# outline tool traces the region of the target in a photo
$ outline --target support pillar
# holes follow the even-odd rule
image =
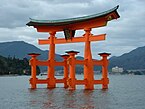
[[[92,30],[88,28],[83,30],[85,30],[85,36],[84,34],[85,40],[85,46],[84,55],[84,59],[87,60],[87,65],[84,65],[84,79],[88,80],[87,81],[85,85],[85,89],[92,89],[90,90],[94,89],[94,76],[93,67],[93,63],[91,51],[91,45],[89,39],[89,38],[91,35],[90,31]]]
[[[55,68],[54,70],[55,62],[55,46],[54,41],[56,32],[52,32],[48,33],[50,34],[50,43],[49,56],[49,63],[50,63],[48,67],[48,81],[47,88],[55,88],[56,87],[55,76]]]
[[[69,57],[69,55],[63,55],[61,56],[64,60],[64,79],[63,77],[64,81],[64,88],[68,88],[68,86],[67,82],[69,73],[68,70],[68,65],[67,60]]]
[[[69,66],[70,76],[68,80],[69,89],[71,90],[75,90],[76,88],[76,83],[75,70],[75,55],[79,53],[80,52],[74,51],[69,51],[65,53],[68,53],[70,55],[69,60]]]
[[[111,53],[101,53],[99,54],[102,58],[103,63],[102,68],[102,78],[103,84],[102,85],[102,89],[108,89],[109,80],[108,75],[108,66],[109,62],[107,58],[110,54]]]
[[[30,80],[29,80],[31,85],[31,89],[36,89],[37,87],[37,85],[36,80],[37,82],[36,74],[37,70],[36,72],[36,61],[38,60],[35,58],[41,54],[31,53],[27,55],[31,56],[31,58],[29,62],[29,63],[31,66],[31,76]]]

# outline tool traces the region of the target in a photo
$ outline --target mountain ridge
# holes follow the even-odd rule
[[[23,41],[13,41],[11,42],[6,42],[0,43],[0,55],[6,57],[12,57],[19,58],[21,59],[26,58],[30,59],[30,57],[26,54],[34,52],[42,54],[37,58],[41,60],[46,60],[48,59],[48,55],[49,51],[47,50],[42,50],[31,44],[27,43]],[[145,69],[145,46],[141,47],[139,47],[127,53],[125,53],[120,56],[113,56],[110,58],[109,59],[110,63],[109,64],[109,70],[111,70],[111,68],[116,66],[124,68],[126,70],[133,69]],[[57,54],[55,54],[55,60],[58,61],[62,61],[61,55]],[[78,55],[77,59],[84,59],[83,57],[79,56]],[[98,67],[93,68],[96,70],[102,70]],[[56,67],[62,69],[62,67]]]
[[[120,56],[111,57],[109,60],[110,62],[109,68],[116,67],[114,66],[122,67],[126,70],[128,70],[133,69],[131,70],[140,69],[145,69],[145,46],[141,46],[143,47],[139,47],[127,53],[125,53]]]
[[[37,53],[42,54],[37,58],[44,60],[48,59],[48,55],[49,51],[47,50],[42,50],[31,44],[27,43],[23,41],[14,41],[10,42],[6,42],[0,43],[0,55],[6,57],[10,57],[8,56],[18,58],[20,59],[27,58],[29,59],[30,57],[29,58],[28,53]],[[57,60],[61,60],[63,59],[59,56],[61,55],[55,54],[55,59]]]

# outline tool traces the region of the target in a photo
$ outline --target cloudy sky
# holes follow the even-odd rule
[[[97,57],[97,54],[101,52],[108,52],[112,53],[112,56],[118,56],[130,51],[136,48],[141,46],[145,46],[145,0],[11,0],[11,2],[8,0],[0,0],[0,42],[17,41],[24,41],[45,50],[48,49],[48,45],[38,45],[38,39],[43,39],[48,37],[50,35],[47,33],[39,33],[32,27],[27,27],[25,23],[29,22],[29,18],[50,20],[75,17],[94,14],[107,10],[119,5],[118,13],[122,16],[118,19],[113,21],[110,21],[106,27],[95,29],[91,32],[94,34],[106,33],[107,35],[105,41],[95,42],[92,43],[93,57]],[[83,47],[84,43],[60,45],[56,45],[56,53],[63,54],[65,50],[76,50],[80,51],[80,55],[83,55]],[[78,31],[75,35],[82,35],[84,31]],[[57,37],[63,37],[63,33],[57,33]]]

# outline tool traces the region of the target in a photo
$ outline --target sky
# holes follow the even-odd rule
[[[59,19],[79,17],[99,13],[108,10],[118,5],[119,5],[118,14],[119,12],[120,17],[119,19],[108,22],[107,26],[99,28],[92,29],[92,34],[96,35],[101,34],[107,33],[106,40],[103,41],[91,42],[93,58],[97,58],[99,53],[104,52],[108,52],[112,54],[112,56],[119,56],[132,50],[138,47],[145,46],[145,20],[144,22],[145,16],[145,0],[11,0],[11,2],[8,0],[0,0],[0,42],[20,41],[24,41],[34,45],[41,49],[45,50],[49,50],[49,45],[38,45],[38,39],[46,39],[49,37],[49,33],[38,33],[35,28],[26,26],[26,23],[30,22],[29,18],[37,19],[42,20],[54,20]],[[83,56],[84,48],[84,43],[76,43],[72,44],[66,44],[56,45],[56,54],[64,54],[66,50],[75,50],[80,51],[79,55]],[[81,31],[77,31],[76,36],[80,36],[84,34],[84,30],[79,30]],[[63,33],[60,32],[56,34],[56,37],[64,37]]]

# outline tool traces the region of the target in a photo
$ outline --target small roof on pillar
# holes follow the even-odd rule
[[[25,25],[31,26],[35,26],[33,27],[37,28],[38,32],[48,32],[53,30],[54,31],[64,31],[62,30],[70,28],[68,29],[72,30],[81,29],[88,27],[89,28],[93,28],[103,26],[105,26],[107,22],[108,21],[119,18],[120,17],[117,11],[117,10],[119,6],[119,5],[109,10],[105,11],[101,13],[91,15],[87,16],[80,17],[74,18],[63,19],[57,20],[41,20],[31,19],[30,17],[30,22],[29,22]],[[105,21],[106,22],[101,22],[101,21]],[[91,24],[89,23],[94,23],[92,24]],[[95,23],[97,24],[93,24]],[[43,28],[40,28],[41,27]]]

